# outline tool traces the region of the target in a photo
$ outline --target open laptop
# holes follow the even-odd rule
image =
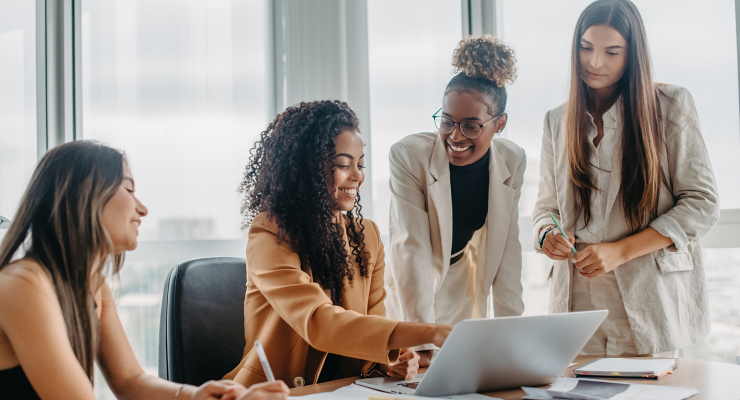
[[[356,380],[357,384],[390,393],[432,397],[493,391],[526,386],[538,386],[553,383],[565,370],[607,316],[608,310],[599,310],[527,317],[508,317],[464,320],[456,324],[426,373],[411,380],[400,381],[390,378],[373,378]]]

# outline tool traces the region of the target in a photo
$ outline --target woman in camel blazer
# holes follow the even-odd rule
[[[348,283],[342,295],[342,307],[332,306],[331,300],[310,275],[302,271],[299,258],[286,241],[277,242],[278,225],[263,212],[255,218],[250,227],[247,249],[248,273],[245,307],[245,326],[246,352],[239,366],[224,378],[247,384],[264,382],[265,378],[260,362],[252,346],[255,340],[261,340],[276,379],[281,379],[293,387],[316,383],[328,348],[331,352],[346,356],[341,366],[347,376],[365,373],[377,363],[388,364],[394,362],[399,352],[388,353],[387,343],[398,322],[385,318],[383,279],[384,267],[384,256],[376,224],[366,220],[365,249],[369,255],[368,264],[368,279],[356,279],[351,287]],[[353,266],[354,276],[361,276],[356,262]],[[341,227],[345,229],[348,221],[344,216]],[[346,233],[342,238],[348,244]]]
[[[245,299],[245,349],[240,364],[225,377],[240,382],[263,382],[266,378],[253,346],[256,339],[262,343],[275,376],[294,387],[352,376],[379,374],[401,379],[410,379],[417,374],[419,357],[411,347],[428,343],[441,346],[450,330],[450,326],[401,322],[385,318],[384,253],[376,225],[362,217],[359,201],[359,189],[364,180],[363,140],[358,131],[359,120],[346,104],[336,101],[317,101],[288,108],[271,123],[253,149],[241,189],[246,195],[242,210],[250,227],[247,248],[247,291]]]

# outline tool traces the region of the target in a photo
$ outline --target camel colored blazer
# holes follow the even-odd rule
[[[267,380],[253,346],[255,340],[261,340],[276,379],[282,380],[292,388],[316,382],[328,352],[343,356],[340,368],[344,376],[356,376],[376,363],[391,364],[399,353],[386,351],[389,339],[398,322],[385,318],[383,278],[384,270],[384,254],[377,227],[372,221],[364,219],[365,249],[369,254],[368,277],[362,277],[358,266],[354,263],[354,274],[352,286],[345,279],[342,306],[334,306],[326,292],[312,280],[311,275],[301,270],[301,262],[288,243],[277,239],[278,227],[264,212],[257,216],[251,224],[247,246],[247,289],[245,301],[245,346],[242,362],[224,378],[232,379],[246,386]],[[343,233],[346,228],[346,215],[343,219]],[[344,239],[348,243],[345,232]]]
[[[675,245],[635,259],[614,270],[638,351],[642,354],[655,353],[683,348],[706,336],[710,330],[705,273],[702,260],[701,237],[711,229],[719,218],[718,193],[710,161],[699,127],[698,117],[691,94],[683,87],[660,84],[660,104],[663,117],[663,133],[661,153],[661,165],[670,187],[661,187],[658,206],[658,217],[643,227],[650,226],[673,241]],[[538,198],[533,214],[533,224],[535,236],[546,226],[551,225],[550,212],[559,217],[564,229],[573,231],[577,219],[574,190],[570,180],[566,142],[566,107],[562,105],[545,116]],[[629,235],[622,208],[620,191],[621,141],[614,152],[610,188],[607,199],[605,242],[615,242]],[[550,299],[550,313],[568,312],[571,308],[571,261],[554,261]],[[604,116],[604,127],[613,127],[622,122]],[[535,238],[535,249],[541,253],[538,243],[539,236]]]
[[[437,133],[420,133],[406,137],[392,146],[390,153],[390,185],[391,195],[389,241],[389,259],[390,273],[385,277],[390,291],[386,303],[390,317],[406,321],[435,323],[435,295],[444,280],[450,265],[453,221],[449,161],[442,141]],[[489,184],[489,205],[484,234],[476,234],[471,241],[476,263],[475,303],[480,315],[485,317],[516,316],[523,314],[524,306],[522,296],[521,271],[522,258],[518,224],[518,206],[526,163],[524,150],[509,140],[495,137],[490,144]],[[491,292],[493,293],[493,311],[489,307]]]

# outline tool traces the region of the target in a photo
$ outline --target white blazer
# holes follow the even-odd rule
[[[661,186],[658,204],[658,217],[642,228],[649,226],[673,241],[674,245],[634,259],[618,267],[614,271],[638,352],[642,354],[656,353],[683,348],[706,336],[710,329],[706,281],[702,260],[701,237],[713,227],[719,216],[719,198],[711,163],[699,127],[698,117],[691,94],[683,87],[659,84],[663,131],[660,162],[669,187]],[[547,113],[545,117],[538,198],[533,213],[533,225],[535,236],[547,225],[553,225],[549,213],[558,216],[564,229],[572,231],[578,219],[575,196],[570,178],[566,142],[566,115],[565,104]],[[614,242],[630,235],[622,208],[620,185],[621,148],[620,144],[614,149],[610,187],[615,189],[608,192],[604,237],[606,242]],[[550,304],[550,313],[568,312],[571,308],[571,295],[572,263],[568,260],[553,262]],[[616,125],[620,122],[605,115],[604,124]],[[535,251],[542,252],[535,242]]]
[[[390,189],[391,193],[389,241],[386,279],[388,294],[386,301],[387,316],[412,322],[436,323],[435,297],[449,269],[452,240],[453,221],[449,161],[438,133],[420,133],[406,137],[392,146],[390,153]],[[518,224],[518,206],[526,163],[524,150],[507,139],[495,138],[490,144],[489,185],[489,203],[487,219],[481,234],[476,233],[471,241],[473,258],[476,262],[475,306],[481,316],[515,316],[522,315],[524,308],[522,297],[521,270],[522,258]],[[492,287],[493,311],[489,307]]]

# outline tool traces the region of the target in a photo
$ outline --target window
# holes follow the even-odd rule
[[[737,184],[738,167],[735,159],[740,150],[736,29],[734,1],[701,2],[680,0],[668,3],[634,0],[643,17],[650,47],[656,81],[684,86],[693,94],[704,136],[719,186],[722,209],[740,207],[740,188]],[[520,205],[521,216],[530,216],[536,202],[542,129],[545,112],[563,103],[568,94],[571,42],[577,19],[590,0],[576,0],[555,2],[544,0],[521,2],[513,0],[498,0],[497,4],[502,23],[498,27],[499,37],[515,49],[518,61],[518,80],[511,86],[508,106],[509,122],[504,135],[526,149],[528,162]],[[736,283],[740,278],[738,249],[705,248],[704,252],[711,310],[712,332],[707,339],[685,350],[685,356],[737,363],[740,345],[740,305]],[[529,251],[524,254],[524,292],[527,314],[545,313],[548,300],[547,273],[551,264],[547,258]],[[524,218],[520,225],[526,233],[521,238],[524,250],[531,249],[530,219]]]
[[[193,247],[217,247],[225,242],[234,244],[238,256],[243,256],[245,237],[241,230],[240,204],[237,189],[253,143],[267,124],[265,6],[263,2],[245,1],[216,2],[204,0],[178,1],[167,0],[109,2],[82,1],[82,64],[83,138],[100,140],[126,152],[136,183],[137,195],[150,211],[141,224],[138,249],[130,254],[115,286],[118,296],[118,311],[137,358],[147,372],[157,375],[157,351],[160,304],[166,273],[178,262],[189,258]],[[111,397],[104,392],[104,379],[97,379],[98,399]]]
[[[0,216],[12,219],[35,167],[37,158],[36,113],[36,11],[35,2],[20,0],[4,1],[0,9],[0,89],[0,155]],[[0,239],[6,232],[3,228],[0,232]]]
[[[452,77],[452,53],[461,38],[462,24],[460,3],[440,0],[430,1],[404,1],[374,0],[368,2],[368,19],[369,57],[372,161],[373,195],[375,221],[382,235],[387,235],[390,195],[388,184],[390,175],[388,156],[392,144],[410,134],[436,131],[431,115],[440,108],[445,87]]]

